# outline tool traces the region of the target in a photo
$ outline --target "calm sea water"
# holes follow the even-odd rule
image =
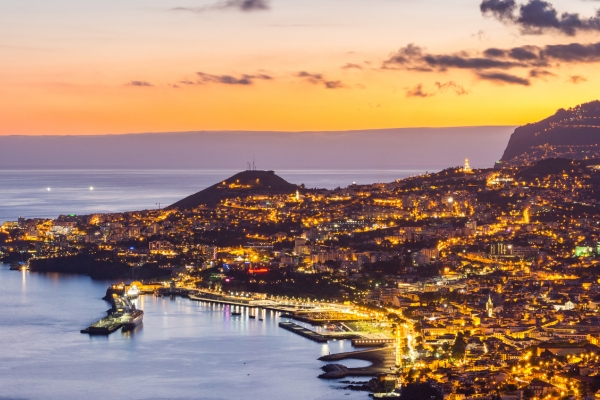
[[[78,331],[104,315],[109,305],[101,299],[109,283],[95,282],[87,277],[8,271],[8,265],[0,264],[0,375],[0,399],[67,399],[105,400],[110,399],[201,399],[205,400],[238,399],[290,400],[323,399],[368,399],[365,393],[342,390],[339,383],[317,379],[322,363],[316,359],[327,353],[352,350],[349,341],[338,341],[325,345],[315,343],[278,327],[279,318],[275,312],[264,312],[264,321],[248,319],[244,308],[242,317],[230,317],[230,306],[207,304],[179,298],[174,300],[145,295],[136,301],[145,313],[143,325],[127,335],[118,331],[107,337],[91,337]],[[345,362],[348,366],[365,366],[365,361]]]
[[[240,171],[230,170],[132,170],[0,170],[0,222],[16,220],[20,216],[28,217],[54,218],[62,214],[84,214],[129,211],[155,208],[172,204],[178,200],[212,185]],[[380,182],[387,182],[426,172],[418,170],[374,170],[368,171],[332,170],[285,170],[276,172],[289,182],[297,184],[303,183],[308,187],[328,188],[345,187],[355,182],[361,184]]]

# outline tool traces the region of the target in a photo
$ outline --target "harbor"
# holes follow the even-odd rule
[[[88,327],[79,331],[84,334],[95,335],[109,335],[121,328],[124,332],[134,328],[142,323],[144,314],[143,310],[137,309],[135,305],[131,302],[129,297],[125,294],[119,295],[114,293],[109,297],[112,307],[107,313],[107,316],[99,320]]]

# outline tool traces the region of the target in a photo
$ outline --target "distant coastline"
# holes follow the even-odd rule
[[[69,136],[0,136],[0,169],[172,169],[243,170],[249,162],[255,162],[258,169],[287,170],[326,169],[341,170],[384,170],[442,168],[461,164],[468,157],[474,168],[490,168],[500,157],[515,127],[509,126],[478,126],[471,127],[385,129],[381,130],[302,132],[254,132],[232,131],[154,133],[119,135]]]

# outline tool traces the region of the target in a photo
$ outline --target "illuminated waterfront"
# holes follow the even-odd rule
[[[145,310],[144,326],[129,334],[117,332],[108,337],[92,337],[78,333],[80,329],[102,315],[109,305],[101,299],[107,287],[107,282],[94,282],[88,277],[8,271],[8,264],[0,265],[0,279],[2,283],[0,319],[2,323],[0,366],[0,385],[3,397],[25,399],[102,399],[109,398],[152,399],[232,399],[252,394],[253,399],[314,399],[324,397],[328,399],[366,398],[366,394],[337,389],[342,385],[317,379],[323,364],[315,359],[325,354],[353,350],[348,340],[321,345],[279,328],[275,313],[266,312],[263,321],[229,317],[228,306],[212,305],[180,298],[174,299],[146,296],[139,299],[139,307]],[[346,362],[349,367],[363,366],[365,362]]]

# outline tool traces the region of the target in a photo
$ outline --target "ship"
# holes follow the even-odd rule
[[[132,311],[124,314],[121,318],[122,323],[123,327],[122,330],[126,331],[134,328],[142,323],[144,314],[143,310],[138,310],[136,309]]]
[[[114,332],[120,328],[124,331],[131,330],[142,323],[144,314],[143,310],[138,310],[134,304],[125,296],[120,296],[113,292],[112,299],[113,308],[109,311],[109,315],[103,318],[80,332],[92,335],[108,335]]]
[[[140,291],[137,285],[133,284],[132,284],[127,291],[127,297],[130,299],[135,299],[139,296],[140,292]]]
[[[29,268],[28,262],[14,262],[10,264],[10,270],[18,270],[22,271],[30,269]]]
[[[120,317],[121,324],[124,331],[126,331],[134,328],[142,323],[144,314],[143,310],[136,309],[135,303],[134,305],[127,296],[121,296],[113,295],[113,309],[114,311],[113,316]]]

